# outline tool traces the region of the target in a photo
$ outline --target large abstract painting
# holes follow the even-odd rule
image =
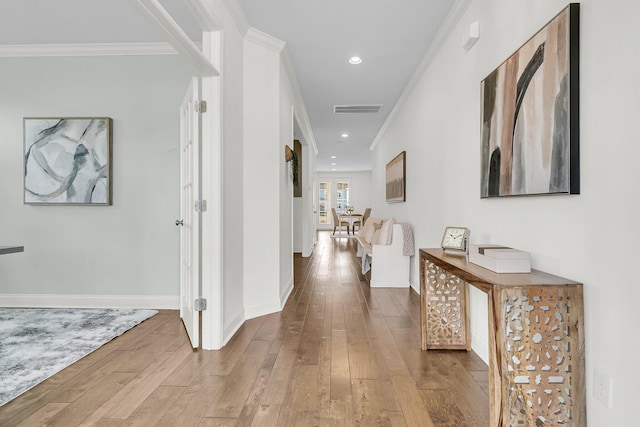
[[[24,203],[32,204],[111,205],[111,136],[112,120],[108,118],[24,118]]]
[[[553,19],[486,78],[481,83],[482,108],[481,115],[481,197],[488,197],[545,194],[580,194],[579,145],[579,4],[572,3]]]
[[[386,165],[386,202],[392,203],[397,202],[405,202],[405,196],[406,182],[405,178],[406,168],[406,153],[404,150]]]

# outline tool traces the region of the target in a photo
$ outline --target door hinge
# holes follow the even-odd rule
[[[195,101],[194,106],[195,112],[200,113],[205,113],[207,110],[207,102],[205,101]]]
[[[207,300],[204,298],[200,297],[200,298],[195,299],[194,304],[194,310],[197,311],[205,311],[207,308]]]
[[[206,210],[206,200],[197,200],[194,202],[194,206],[195,212],[205,212]]]

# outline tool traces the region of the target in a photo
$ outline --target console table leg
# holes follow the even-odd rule
[[[488,293],[488,317],[489,339],[489,376],[490,410],[490,426],[495,427],[502,426],[501,420],[502,410],[502,375],[500,369],[501,365],[499,361],[501,360],[500,347],[497,343],[497,331],[496,327],[499,318],[497,315],[496,307],[500,306],[499,302],[494,301],[494,293],[491,289]]]

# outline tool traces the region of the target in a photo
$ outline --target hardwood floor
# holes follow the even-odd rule
[[[395,426],[478,427],[487,426],[489,417],[487,367],[474,353],[442,351],[420,352],[420,319],[418,294],[408,289],[370,289],[366,279],[360,274],[354,238],[331,238],[330,233],[320,232],[318,245],[310,258],[295,257],[295,288],[283,311],[247,321],[229,343],[219,351],[192,351],[176,311],[163,311],[0,408],[0,425],[5,426],[90,426],[152,425],[167,426]]]

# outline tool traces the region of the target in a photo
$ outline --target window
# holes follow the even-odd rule
[[[336,212],[339,214],[347,213],[347,208],[350,204],[350,180],[342,178],[334,180],[330,179],[322,180],[318,182],[318,189],[316,194],[318,195],[318,225],[329,225],[333,224],[332,207],[335,207]]]
[[[331,182],[325,181],[319,181],[319,224],[331,224],[332,220],[330,213],[331,207]]]
[[[336,211],[339,213],[346,213],[349,202],[349,183],[345,181],[336,181],[336,193],[337,197],[336,202]]]

